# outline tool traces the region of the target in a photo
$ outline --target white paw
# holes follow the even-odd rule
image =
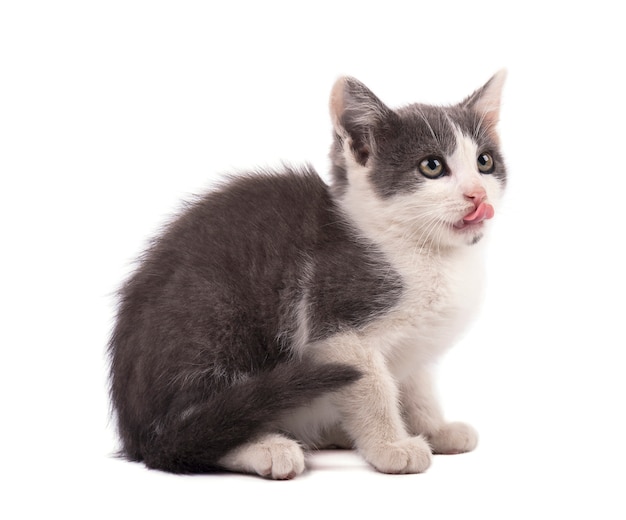
[[[457,422],[453,422],[445,425],[434,434],[429,436],[429,439],[433,452],[439,454],[455,454],[469,452],[476,448],[478,441],[478,435],[475,429],[465,423]]]
[[[429,445],[423,437],[417,436],[386,444],[380,445],[368,450],[365,457],[378,471],[391,474],[399,474],[420,473],[425,471],[431,465],[431,450]]]
[[[305,468],[305,462],[303,450],[297,442],[293,440],[278,434],[269,434],[255,442],[250,443],[234,450],[223,458],[220,462],[222,466],[233,471],[252,473],[277,480],[284,480],[291,479],[301,474]]]

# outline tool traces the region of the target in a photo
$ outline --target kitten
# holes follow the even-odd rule
[[[330,104],[334,133],[331,186],[327,186],[310,167],[245,175],[230,181],[189,206],[148,249],[137,271],[121,289],[117,322],[110,341],[111,394],[125,457],[153,468],[184,474],[224,469],[282,479],[293,478],[305,469],[304,450],[332,446],[355,448],[377,470],[387,473],[418,473],[430,467],[432,453],[459,453],[475,449],[478,434],[468,424],[445,422],[434,395],[430,371],[434,361],[452,344],[474,315],[481,292],[481,241],[505,187],[506,173],[496,130],[504,72],[500,72],[460,104],[447,107],[414,104],[392,111],[359,81],[345,76],[332,89]]]

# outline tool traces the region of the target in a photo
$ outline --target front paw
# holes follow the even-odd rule
[[[430,447],[426,440],[421,436],[417,436],[390,443],[381,444],[369,449],[364,454],[369,463],[373,465],[377,470],[383,473],[397,474],[422,473],[430,466],[431,460],[431,452]]]
[[[474,428],[464,423],[458,422],[453,422],[445,425],[436,432],[428,437],[433,453],[440,454],[455,454],[468,452],[474,450],[477,445],[478,439],[478,434]]]

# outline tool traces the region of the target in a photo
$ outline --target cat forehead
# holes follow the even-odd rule
[[[479,115],[473,111],[456,106],[448,107],[442,107],[419,104],[412,104],[397,110],[402,127],[401,134],[412,141],[415,149],[424,151],[437,152],[447,155],[452,155],[461,139],[469,137],[480,147],[492,145],[490,136]]]

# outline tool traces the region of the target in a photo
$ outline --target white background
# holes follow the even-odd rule
[[[357,517],[368,513],[407,518],[569,518],[625,518],[624,331],[625,101],[623,16],[616,2],[468,2],[424,1],[290,2],[30,1],[0,3],[0,76],[1,384],[2,517],[126,518],[197,517]],[[511,176],[504,209],[496,216],[489,252],[489,286],[481,319],[441,364],[441,394],[450,418],[468,420],[482,433],[479,448],[473,454],[437,458],[424,475],[388,476],[375,473],[355,454],[324,452],[310,458],[311,471],[292,482],[274,482],[238,475],[180,477],[153,471],[110,457],[117,445],[108,415],[105,348],[114,313],[114,292],[149,239],[190,194],[202,192],[223,173],[288,161],[310,161],[323,173],[331,135],[326,100],[334,79],[345,73],[360,78],[391,106],[416,101],[444,103],[459,102],[503,66],[509,70],[502,111],[501,134]]]

